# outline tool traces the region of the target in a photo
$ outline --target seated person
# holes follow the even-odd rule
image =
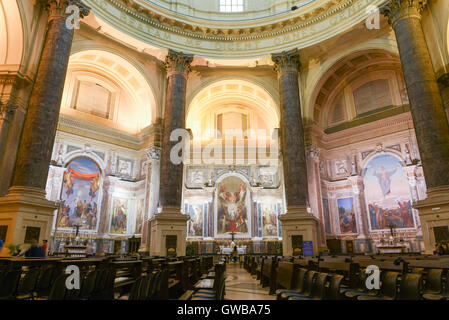
[[[25,257],[45,257],[45,255],[44,251],[37,243],[33,243],[30,247],[25,253]]]

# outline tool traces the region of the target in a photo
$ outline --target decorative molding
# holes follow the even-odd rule
[[[332,37],[356,25],[368,17],[370,13],[365,11],[368,5],[381,5],[385,0],[316,0],[310,4],[295,11],[291,11],[278,15],[269,14],[265,18],[249,20],[248,22],[226,21],[197,19],[175,12],[166,10],[158,5],[140,0],[83,0],[87,5],[91,6],[94,14],[106,23],[137,39],[160,48],[171,48],[179,51],[186,50],[198,56],[204,56],[222,58],[225,52],[227,57],[232,57],[240,59],[268,55],[275,51],[306,47]]]
[[[86,6],[81,0],[39,0],[40,5],[41,5],[48,11],[49,15],[49,21],[55,19],[64,19],[71,14],[70,9],[68,12],[67,9],[70,6],[77,6],[79,9],[79,18],[83,18],[90,14],[90,7]]]

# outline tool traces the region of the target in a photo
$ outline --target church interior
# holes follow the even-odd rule
[[[0,0],[0,300],[399,300],[448,300],[449,292],[449,3],[445,0]],[[78,268],[80,286],[73,289],[65,286],[70,265]],[[378,287],[366,287],[367,278],[380,279]]]

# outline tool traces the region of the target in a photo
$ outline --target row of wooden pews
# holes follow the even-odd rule
[[[352,299],[359,296],[366,300],[366,294],[381,299],[386,298],[384,289],[397,294],[390,294],[389,299],[403,299],[412,297],[418,299],[446,299],[449,285],[449,260],[443,257],[437,259],[433,256],[408,255],[402,256],[324,256],[312,258],[285,257],[250,255],[246,255],[243,259],[243,267],[258,279],[263,287],[269,287],[269,294],[278,293],[278,299],[287,298],[293,295],[295,300],[308,299]],[[375,266],[380,270],[381,289],[368,292],[365,287],[365,283],[367,276],[366,269]],[[389,283],[393,283],[394,287],[383,288]]]
[[[60,300],[107,300],[118,299],[145,300],[178,299],[188,290],[193,289],[205,272],[214,266],[214,256],[168,258],[164,257],[109,256],[94,258],[65,258],[61,257],[35,258],[18,258],[12,257],[0,258],[0,299],[37,299]],[[65,272],[69,266],[76,266],[79,270],[81,288],[68,290],[65,283],[69,274]]]

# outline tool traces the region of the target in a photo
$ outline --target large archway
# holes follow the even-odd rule
[[[70,58],[61,108],[61,114],[79,118],[111,127],[133,134],[137,133],[154,122],[159,114],[155,97],[153,91],[144,75],[129,61],[114,53],[102,50],[84,50],[73,54]]]
[[[188,106],[186,120],[186,127],[192,130],[194,138],[199,137],[203,140],[210,140],[218,137],[213,135],[215,131],[224,131],[227,129],[242,129],[242,131],[251,129],[258,130],[266,130],[267,134],[279,126],[280,117],[279,113],[279,109],[272,96],[263,88],[249,81],[237,79],[230,79],[228,80],[218,81],[211,84],[199,91]],[[238,122],[242,122],[241,126]]]

